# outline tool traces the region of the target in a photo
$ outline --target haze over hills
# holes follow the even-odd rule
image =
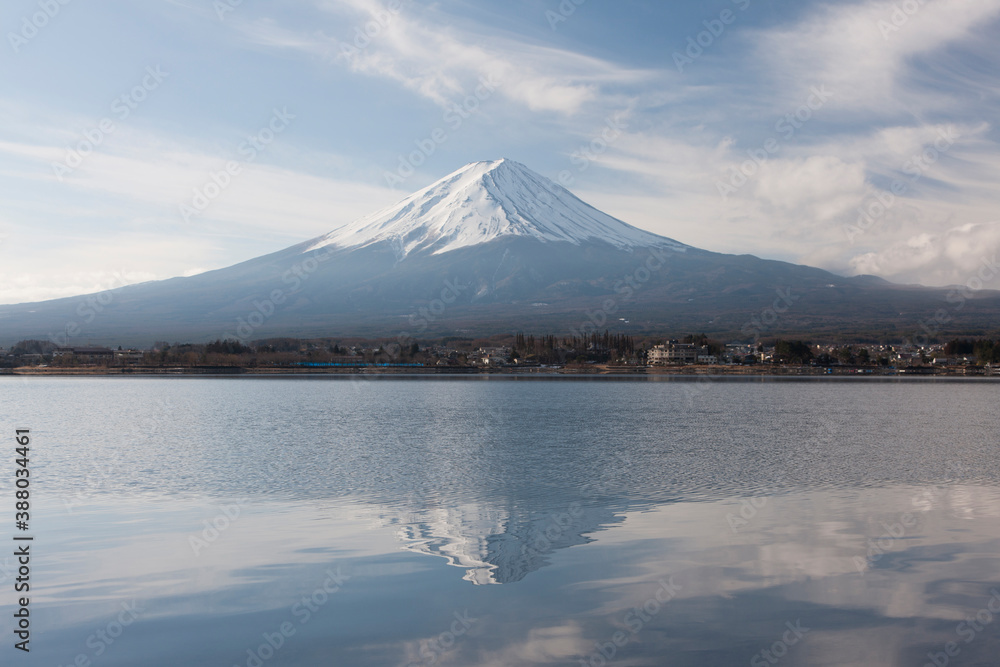
[[[746,341],[758,336],[869,333],[893,336],[992,330],[1000,323],[1000,293],[987,291],[964,295],[951,289],[896,285],[872,276],[847,278],[814,268],[754,257],[708,252],[631,226],[588,205],[563,188],[511,159],[470,164],[386,209],[311,240],[229,267],[193,276],[126,286],[107,293],[0,307],[0,345],[26,338],[49,339],[61,345],[92,343],[144,345],[156,340],[196,342],[232,337],[248,340],[279,336],[421,337],[505,333],[516,330],[563,335],[603,330],[664,334],[700,332]]]

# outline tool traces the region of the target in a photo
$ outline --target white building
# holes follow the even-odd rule
[[[699,362],[699,355],[705,357],[711,357],[715,364],[715,355],[709,355],[707,346],[699,347],[693,344],[686,344],[673,341],[667,344],[655,346],[647,352],[647,365],[677,364],[691,364]]]

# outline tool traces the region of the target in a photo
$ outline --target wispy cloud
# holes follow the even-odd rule
[[[60,179],[51,165],[64,159],[66,147],[43,142],[53,131],[40,125],[36,132],[38,143],[0,141],[0,159],[7,189],[0,247],[0,303],[42,300],[107,289],[112,277],[129,276],[128,282],[161,279],[220,267],[317,236],[395,201],[399,195],[391,190],[342,177],[322,176],[261,161],[243,165],[228,187],[203,211],[185,221],[179,205],[190,202],[193,189],[203,186],[212,173],[220,172],[233,155],[204,152],[162,137],[124,129],[115,134],[115,143],[90,154],[76,170]],[[288,147],[284,156],[290,163],[312,164],[329,161],[319,154],[300,154]],[[41,226],[50,230],[43,260],[32,256],[33,237]],[[109,269],[94,269],[95,260]]]
[[[155,137],[134,133],[128,137],[120,136],[115,152],[94,152],[72,173],[59,178],[51,165],[65,157],[62,147],[0,141],[0,154],[25,159],[28,168],[15,175],[21,179],[43,183],[72,200],[72,192],[81,192],[105,196],[116,202],[131,201],[155,207],[161,220],[175,218],[174,223],[183,227],[180,204],[190,202],[192,190],[204,184],[211,174],[221,171],[233,155],[197,152]],[[302,239],[321,234],[395,200],[398,196],[390,190],[345,179],[329,178],[261,162],[242,165],[232,182],[205,210],[191,219],[196,222],[229,223],[245,230],[270,231],[280,226],[287,239]]]
[[[917,66],[919,59],[966,40],[981,38],[978,31],[1000,15],[1000,0],[941,0],[907,3],[880,0],[876,2],[820,5],[802,20],[794,24],[760,31],[752,35],[761,64],[760,70],[780,92],[794,99],[818,81],[840,91],[832,106],[845,110],[911,114],[918,114],[940,107],[941,98],[922,88]]]
[[[995,216],[1000,159],[985,101],[998,97],[997,77],[978,66],[976,57],[956,57],[956,49],[982,54],[1000,16],[1000,0],[973,3],[949,0],[907,4],[879,1],[809,6],[796,21],[746,30],[739,39],[750,58],[735,69],[742,77],[738,84],[722,86],[711,82],[726,67],[725,78],[733,78],[733,60],[700,62],[689,74],[689,84],[674,96],[673,124],[656,115],[636,124],[600,159],[599,166],[641,178],[647,189],[630,195],[594,191],[592,198],[608,203],[617,215],[683,241],[728,252],[745,252],[809,263],[842,273],[875,273],[892,279],[938,283],[954,279],[996,240],[988,231]],[[895,182],[905,185],[890,207],[858,237],[844,233],[877,195]],[[802,106],[816,86],[835,93],[814,110]],[[964,232],[940,232],[969,227],[978,233],[976,245],[956,242]],[[776,149],[756,164],[753,159],[768,139],[777,139]],[[795,133],[781,133],[783,117],[805,110],[794,122]],[[702,123],[691,122],[690,110],[705,109]],[[738,185],[720,197],[719,183]]]
[[[418,14],[404,2],[400,10],[392,12],[378,0],[343,0],[339,2],[320,2],[319,7],[332,16],[353,20],[354,29],[338,29],[339,36],[328,36],[325,30],[302,31],[282,27],[274,18],[260,18],[235,24],[249,40],[265,46],[297,50],[320,57],[361,74],[388,79],[442,107],[460,102],[476,88],[481,77],[501,83],[500,95],[528,110],[572,114],[599,98],[605,85],[621,86],[650,80],[653,72],[626,68],[601,59],[505,36],[498,36],[480,26],[456,25],[456,19],[439,8],[428,9]]]
[[[446,111],[472,94],[483,77],[501,82],[472,121],[440,143],[402,188],[416,189],[471,160],[511,156],[556,179],[563,170],[572,173],[571,190],[626,221],[707,249],[785,259],[845,273],[873,272],[891,279],[935,283],[954,281],[995,245],[1000,154],[994,116],[1000,97],[1000,70],[995,68],[1000,0],[863,0],[792,3],[754,3],[681,75],[668,52],[705,28],[702,16],[658,3],[645,14],[656,21],[641,25],[616,5],[586,3],[554,34],[541,11],[530,17],[506,4],[483,6],[461,0],[402,0],[396,13],[385,0],[284,0],[278,3],[241,3],[221,21],[209,5],[176,1],[131,9],[170,22],[184,38],[163,30],[145,36],[170,64],[170,83],[61,182],[52,170],[135,74],[129,70],[112,83],[105,73],[118,64],[61,40],[4,69],[0,132],[0,254],[6,287],[0,300],[58,295],[99,284],[105,247],[137,262],[120,268],[164,277],[233,263],[321,234],[397,200],[403,193],[382,187],[385,172],[440,125]],[[184,221],[177,208],[230,159],[245,130],[236,109],[294,102],[302,123],[275,142],[198,215]],[[864,209],[896,180],[907,186],[862,234],[844,234]],[[836,93],[796,122],[793,137],[777,129],[782,119],[801,111],[815,85]],[[606,119],[620,113],[626,122],[612,141],[601,143]],[[718,185],[740,170],[750,173],[738,188],[722,197]],[[747,162],[771,137],[781,144],[761,165]],[[30,236],[42,228],[53,241],[31,250]],[[934,148],[944,131],[958,134],[944,151]],[[647,47],[659,38],[667,45],[662,53]],[[68,67],[80,84],[61,79]],[[610,27],[595,40],[603,16]]]

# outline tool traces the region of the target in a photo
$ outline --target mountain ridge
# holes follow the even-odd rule
[[[232,266],[195,275],[126,286],[106,293],[0,307],[0,345],[31,337],[67,343],[147,344],[157,340],[200,342],[229,337],[245,340],[284,336],[308,337],[349,336],[367,337],[475,335],[520,331],[562,335],[603,328],[622,333],[664,335],[703,332],[735,340],[778,335],[824,336],[847,332],[904,337],[932,326],[934,334],[996,330],[1000,321],[1000,293],[982,290],[956,308],[947,289],[897,285],[873,276],[842,277],[820,269],[746,255],[728,255],[700,249],[633,227],[590,206],[565,189],[511,159],[471,163],[391,206],[320,236]],[[946,323],[928,325],[945,308]]]

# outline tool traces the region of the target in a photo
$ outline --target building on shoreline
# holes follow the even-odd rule
[[[671,341],[664,345],[656,345],[647,352],[647,365],[685,364],[704,363],[713,363],[718,360],[710,354],[708,346],[698,346],[694,344],[682,343]]]
[[[75,359],[78,363],[87,364],[109,364],[114,358],[114,351],[109,348],[95,347],[58,347],[52,353],[53,360],[62,359],[62,360]]]
[[[481,347],[475,353],[475,358],[478,364],[489,367],[501,366],[505,365],[509,362],[512,351],[510,347]]]

